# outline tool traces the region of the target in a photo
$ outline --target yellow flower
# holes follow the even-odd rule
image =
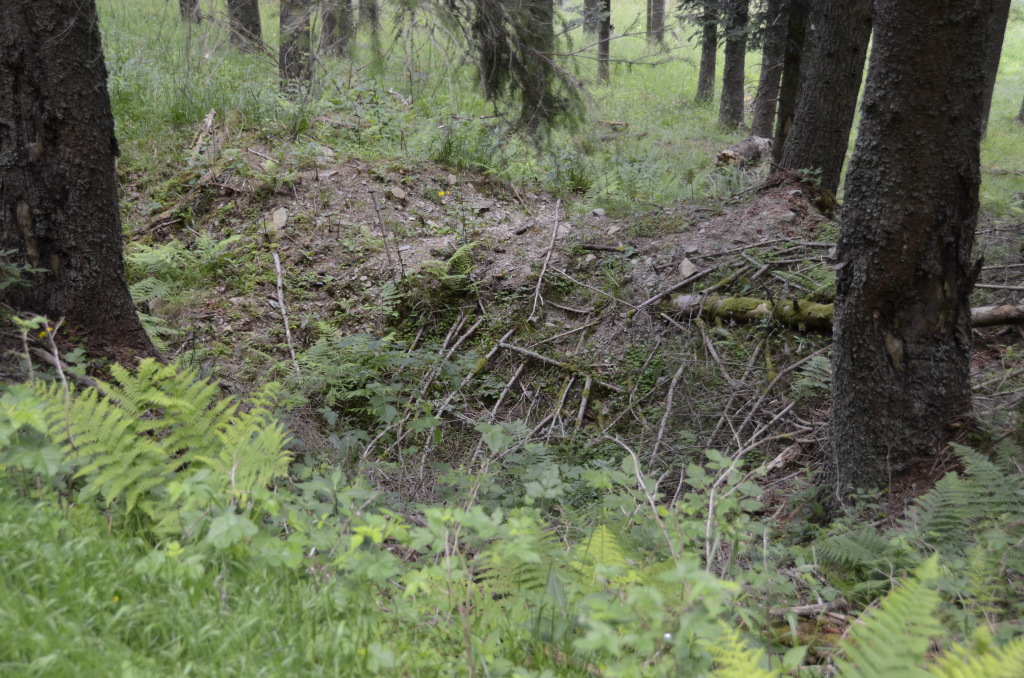
[[[115,595],[113,597],[113,601],[116,605],[117,602],[118,604],[120,600],[119,596]]]
[[[438,192],[438,196],[442,197],[446,195],[446,192],[442,190]]]

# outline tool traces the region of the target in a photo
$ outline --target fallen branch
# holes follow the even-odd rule
[[[538,303],[542,301],[541,293],[541,289],[546,271],[554,248],[559,226],[559,217],[561,201],[559,198],[555,205],[555,213],[550,240],[542,267],[536,285],[532,309],[528,321],[535,324],[538,320],[537,311]]]
[[[717,155],[716,164],[720,166],[727,165],[742,167],[759,163],[771,154],[773,143],[771,139],[757,136],[752,136],[730,146]]]
[[[573,374],[586,377],[591,376],[583,372],[571,364],[565,363],[528,349],[508,343],[501,342],[497,345],[502,348],[513,351],[547,364],[557,367]],[[616,393],[622,393],[622,389],[617,386],[599,378],[593,377],[593,382],[607,389]]]
[[[700,316],[738,322],[755,322],[770,319],[802,331],[811,330],[828,331],[832,329],[834,305],[797,300],[770,300],[742,297],[707,296],[703,294],[672,296],[669,303],[671,311],[691,317]],[[973,327],[985,327],[1024,324],[1024,305],[1002,305],[975,308],[971,310]]]
[[[774,617],[783,617],[789,614],[793,614],[800,617],[813,618],[826,613],[835,612],[846,612],[849,608],[848,604],[842,599],[838,599],[833,601],[829,602],[796,606],[785,608],[773,608],[769,610],[769,616]]]
[[[275,249],[272,254],[275,266],[277,277],[277,285],[278,301],[280,308],[284,326],[287,346],[297,375],[301,377],[301,371],[296,356],[293,343],[285,304],[285,300],[283,290],[283,275],[279,255]]]

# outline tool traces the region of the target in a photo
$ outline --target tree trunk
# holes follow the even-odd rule
[[[1019,123],[1024,124],[1024,98],[1022,100],[1021,108],[1015,120]]]
[[[1004,37],[1010,8],[1011,0],[994,0],[993,11],[991,15],[986,34],[985,57],[985,90],[983,102],[982,125],[982,138],[986,135],[991,106],[1001,55]]]
[[[49,0],[5,4],[0,29],[0,249],[15,250],[9,261],[47,270],[27,277],[31,286],[10,286],[0,292],[0,301],[16,311],[43,315],[55,321],[61,318],[80,331],[87,346],[117,360],[127,358],[118,351],[126,349],[149,355],[156,353],[138,318],[126,284],[115,160],[118,153],[94,0]]]
[[[324,49],[327,53],[342,57],[349,57],[349,47],[354,35],[355,28],[353,18],[353,11],[352,0],[332,0],[322,5],[323,35]]]
[[[379,7],[377,0],[359,0],[359,25],[367,25],[376,30],[380,28]]]
[[[182,20],[191,23],[195,23],[197,24],[201,22],[201,13],[199,4],[199,0],[179,0],[180,15]]]
[[[542,122],[553,120],[556,116],[557,105],[553,91],[554,69],[553,56],[555,49],[554,12],[553,0],[526,0],[525,4],[525,18],[521,35],[523,59],[522,71],[519,76],[523,83],[522,102],[520,121],[524,128],[531,132],[536,131]],[[606,7],[610,6],[610,0],[605,0]]]
[[[840,501],[855,490],[884,487],[919,460],[931,458],[952,433],[948,426],[971,411],[969,364],[972,346],[969,295],[980,266],[971,260],[978,208],[980,119],[983,110],[985,33],[992,0],[877,0],[876,29],[858,139],[848,179],[838,247],[830,450],[825,474]]]
[[[601,0],[601,8],[598,38],[598,81],[606,84],[610,82],[610,39],[612,27],[611,20],[611,0]]]
[[[768,0],[766,9],[767,23],[765,29],[761,68],[758,88],[753,107],[751,134],[755,136],[770,138],[773,132],[785,52],[786,44],[789,8],[789,0]]]
[[[805,52],[810,14],[808,0],[790,0],[787,22],[787,31],[780,88],[779,92],[777,118],[773,147],[773,162],[777,165],[781,163],[787,139],[792,128],[796,106],[800,90],[802,65]]]
[[[602,0],[584,0],[583,17],[583,28],[586,33],[592,35],[597,35],[600,27],[602,7],[603,3]]]
[[[718,123],[722,128],[732,129],[742,126],[744,115],[744,86],[746,43],[746,35],[749,7],[749,0],[730,0],[725,19],[726,42],[724,57],[723,81]]]
[[[715,9],[710,5],[706,5],[703,11],[702,18],[701,55],[695,101],[700,102],[711,102],[714,98],[718,40],[717,32],[718,24]]]
[[[312,79],[312,57],[310,33],[310,4],[308,0],[281,0],[280,13],[280,32],[279,67],[282,91],[293,94],[298,90],[308,87]]]
[[[227,4],[229,19],[231,41],[239,49],[247,52],[257,50],[262,43],[262,34],[258,0],[228,0]]]
[[[791,132],[786,141],[781,165],[786,168],[820,170],[821,187],[835,193],[838,189],[863,76],[870,34],[873,0],[828,0],[824,22],[815,38],[813,53],[803,81]]]
[[[647,5],[647,13],[646,36],[648,41],[660,43],[664,43],[665,23],[665,0],[648,0]]]

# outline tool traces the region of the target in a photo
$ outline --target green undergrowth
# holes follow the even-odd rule
[[[284,392],[273,383],[243,401],[228,398],[194,373],[147,361],[135,372],[112,367],[112,380],[79,390],[50,379],[8,387],[0,400],[0,590],[0,665],[5,675],[180,674],[585,676],[822,675],[834,658],[842,676],[894,675],[902,668],[928,666],[928,675],[1018,676],[1024,655],[1018,624],[1023,562],[1014,555],[1024,511],[1024,480],[1017,465],[1021,450],[1004,441],[988,455],[957,447],[962,468],[916,501],[902,521],[884,530],[849,521],[822,528],[798,521],[776,524],[764,520],[759,468],[710,449],[686,466],[677,503],[665,503],[667,487],[646,473],[636,452],[617,440],[614,460],[577,461],[573,467],[541,444],[522,445],[523,426],[479,421],[473,426],[480,453],[437,477],[446,499],[411,505],[372,484],[374,476],[405,473],[423,451],[407,447],[385,459],[386,446],[367,445],[372,456],[339,466],[306,454],[278,418]],[[368,340],[347,346],[349,358],[332,380],[334,395],[320,386],[325,412],[363,409],[360,426],[392,431],[400,413],[374,379],[390,369],[429,389],[416,375],[459,381],[469,367],[443,375],[443,365]],[[881,598],[841,642],[822,625],[807,625],[787,608],[808,599],[828,602],[844,599],[856,610]],[[402,423],[426,446],[441,425],[428,411]],[[809,385],[828,377],[812,371],[803,376]]]

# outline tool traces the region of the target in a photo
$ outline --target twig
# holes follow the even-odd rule
[[[623,253],[624,247],[587,243],[581,243],[577,245],[581,250],[619,253]]]
[[[550,365],[558,367],[571,373],[583,376],[588,376],[574,366],[554,359],[528,349],[508,343],[500,342],[498,346],[513,351]],[[616,393],[623,393],[621,388],[601,379],[595,377],[593,381],[603,387]]]
[[[1024,291],[1024,286],[995,285],[993,284],[975,284],[973,288],[984,289],[988,289],[1010,291]]]
[[[386,228],[379,208],[376,191],[370,191],[370,193],[379,225],[382,235],[389,266],[393,272],[394,266],[391,255],[389,242]],[[401,277],[405,277],[404,267],[400,253],[396,250],[396,255],[398,258]]]
[[[581,400],[574,427],[574,431],[578,431],[582,424],[586,411],[588,405],[591,388],[594,379],[588,375],[585,381],[581,396]]]
[[[793,614],[800,617],[804,617],[813,618],[826,613],[841,612],[846,612],[849,608],[848,603],[842,599],[837,599],[830,602],[802,605],[785,608],[773,608],[769,610],[769,616],[774,617],[783,617],[789,614]]]
[[[301,371],[296,356],[293,344],[285,303],[283,288],[283,275],[279,255],[275,249],[272,253],[277,276],[277,287],[278,301],[281,311],[285,332],[287,346],[297,375],[301,377]]]
[[[812,358],[826,351],[830,347],[827,345],[780,371],[764,390],[762,394],[751,409],[740,426],[737,430],[737,434],[741,433],[758,410],[767,396],[778,382],[785,376],[807,362]]]
[[[632,304],[621,299],[606,293],[590,285],[577,280],[567,273],[559,269],[553,267],[552,270],[577,285],[591,290],[602,296],[606,297],[618,303],[629,306],[635,310],[639,308]]]
[[[688,277],[680,282],[650,298],[634,308],[641,309],[659,301],[663,298],[703,277],[712,272],[718,267],[716,266],[698,272]]]
[[[659,426],[659,430],[651,454],[652,461],[657,459],[658,450],[663,444],[664,435],[671,412],[675,390],[687,364],[682,363],[672,377],[666,397],[665,410]]]
[[[666,539],[666,543],[673,561],[677,560],[675,548],[659,513],[658,508],[651,493],[648,489],[644,480],[638,456],[631,448],[618,438],[612,435],[606,435],[605,438],[617,444],[625,450],[632,458],[634,465],[634,470],[638,485],[644,494],[652,510],[652,516],[660,528],[663,534]]]
[[[538,304],[541,300],[541,289],[546,271],[553,252],[558,231],[561,200],[557,199],[555,206],[555,212],[553,224],[551,231],[551,236],[543,264],[536,284],[534,298],[529,318],[531,321],[536,318],[537,308]]]
[[[595,320],[585,325],[565,331],[535,343],[534,347],[559,339],[574,333],[582,331],[599,324],[600,320]]]
[[[36,347],[31,349],[31,352],[48,364],[61,372],[68,366],[62,361],[41,348]],[[84,386],[95,389],[102,394],[106,393],[95,380],[85,375],[78,375],[70,372],[72,378]]]

